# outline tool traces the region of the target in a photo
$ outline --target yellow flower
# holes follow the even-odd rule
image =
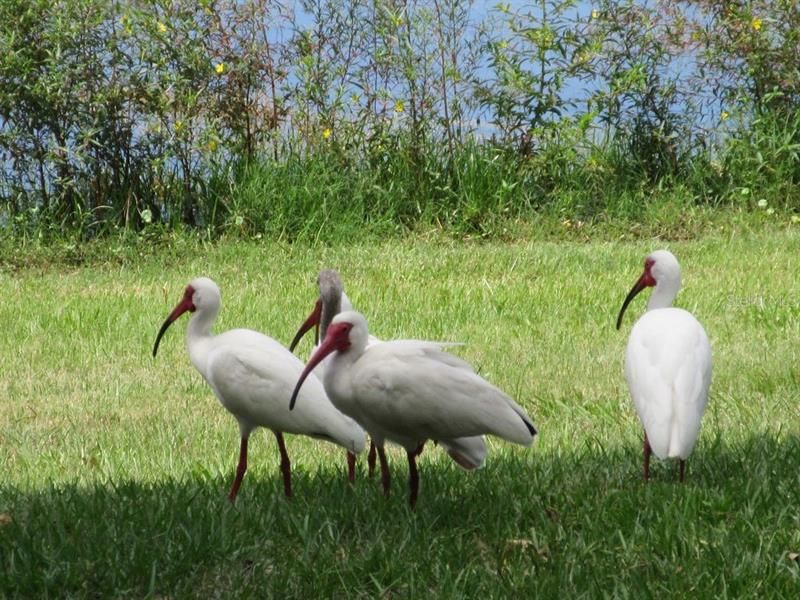
[[[754,17],[751,21],[751,25],[754,30],[757,31],[761,30],[762,26],[762,19],[758,17]]]
[[[595,10],[592,10],[591,15],[592,19],[596,19],[595,20],[599,18],[600,14],[599,10]]]
[[[322,132],[322,135],[324,139],[328,139],[330,138],[332,134],[332,130],[330,127],[326,127]]]
[[[394,107],[394,111],[398,113],[402,113],[404,110],[404,104],[403,100],[397,100]]]
[[[226,68],[224,62],[221,62],[215,65],[215,72],[220,75],[224,73]]]
[[[730,116],[728,112],[726,111],[722,111],[720,115],[720,120],[723,121],[727,120],[729,117]]]
[[[157,25],[157,29],[159,33],[166,33],[167,29],[166,25],[164,23],[160,22],[158,22]]]
[[[177,133],[183,130],[184,126],[184,125],[183,121],[179,119],[175,121],[174,128],[175,132]]]
[[[132,34],[132,23],[130,17],[124,14],[120,18],[120,24],[122,27],[125,34],[130,35]]]
[[[212,139],[208,141],[207,147],[210,152],[214,152],[217,148],[217,141]]]

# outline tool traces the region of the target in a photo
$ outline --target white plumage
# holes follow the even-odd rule
[[[304,367],[300,360],[275,340],[258,332],[244,329],[234,329],[215,336],[210,331],[221,304],[219,288],[209,278],[197,278],[187,286],[183,298],[164,323],[157,337],[153,352],[155,357],[161,337],[172,322],[186,311],[194,313],[187,328],[186,342],[191,362],[207,382],[221,403],[238,420],[241,438],[240,461],[229,498],[234,501],[247,467],[247,441],[252,431],[259,426],[273,430],[279,445],[285,494],[291,496],[290,465],[282,433],[303,434],[335,443],[343,447],[350,453],[360,453],[365,447],[365,432],[355,422],[338,411],[328,399],[321,383],[316,377],[312,377],[302,399],[307,404],[302,411],[289,411],[285,403]],[[349,455],[351,479],[353,474],[353,457]]]
[[[529,447],[537,431],[527,413],[506,394],[476,374],[469,364],[443,350],[445,344],[411,340],[384,342],[367,347],[368,331],[366,320],[357,312],[342,312],[334,318],[325,338],[307,365],[297,385],[291,403],[292,407],[303,382],[319,361],[334,352],[325,374],[324,385],[330,399],[339,410],[352,417],[366,429],[377,446],[383,468],[385,461],[383,443],[390,441],[400,445],[407,451],[410,471],[411,505],[415,505],[418,485],[416,457],[427,439],[444,440],[491,434]],[[388,490],[388,482],[385,478],[384,487]]]
[[[353,311],[352,305],[344,291],[342,281],[337,271],[329,268],[320,272],[317,279],[319,295],[313,311],[299,329],[289,347],[291,352],[307,332],[313,328],[315,329],[315,352],[318,347],[320,339],[324,338],[332,319],[341,312]],[[484,467],[487,451],[486,443],[481,435],[463,438],[447,439],[437,439],[436,441],[459,466],[467,470]],[[325,372],[332,357],[328,356],[315,367],[314,373],[320,380],[324,380]],[[368,474],[372,475],[375,462],[375,446],[371,442],[368,457]],[[383,342],[381,340],[370,334],[367,340],[366,349]]]
[[[625,353],[625,374],[636,410],[645,430],[644,453],[644,478],[649,479],[649,460],[651,450],[660,459],[677,458],[680,462],[680,480],[684,480],[684,462],[693,450],[699,434],[702,417],[707,404],[712,370],[711,348],[705,330],[693,315],[685,310],[670,307],[681,286],[679,263],[670,252],[662,250],[647,256],[644,272],[626,298],[619,315],[617,325],[618,329],[627,304],[645,287],[654,287],[646,313],[634,324]]]
[[[332,319],[341,312],[353,310],[352,304],[343,289],[343,285],[338,272],[332,269],[327,269],[320,272],[318,276],[318,281],[319,296],[315,304],[315,308],[298,330],[289,346],[289,350],[293,352],[297,345],[307,332],[313,328],[315,332],[315,351],[319,344],[320,340],[324,338]],[[322,381],[329,359],[325,359],[319,363],[313,373]],[[379,338],[369,335],[368,346],[380,342]]]

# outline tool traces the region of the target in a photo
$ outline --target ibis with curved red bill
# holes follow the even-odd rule
[[[702,418],[707,404],[712,372],[712,358],[709,340],[703,327],[692,314],[685,310],[671,306],[681,286],[681,273],[679,264],[674,255],[664,249],[651,253],[646,259],[643,272],[623,302],[617,321],[617,330],[621,325],[625,310],[636,295],[648,287],[653,288],[645,314],[637,320],[632,329],[625,354],[625,374],[634,406],[644,428],[643,457],[643,474],[645,481],[649,480],[651,453],[661,459],[676,458],[679,462],[679,480],[684,481],[686,460],[694,448],[699,434]]]
[[[253,330],[235,329],[213,336],[211,329],[221,305],[221,293],[215,282],[204,276],[191,281],[186,287],[182,299],[160,327],[152,352],[155,358],[162,337],[173,322],[186,312],[192,313],[186,332],[186,342],[191,362],[204,378],[222,404],[238,421],[240,432],[240,455],[235,478],[228,497],[231,502],[235,500],[247,468],[248,442],[251,432],[258,427],[270,429],[276,437],[281,457],[280,467],[286,496],[292,496],[291,467],[284,440],[284,433],[302,434],[334,443],[346,449],[349,479],[353,480],[355,469],[355,455],[364,449],[366,441],[365,432],[354,420],[344,415],[334,407],[326,395],[322,384],[315,376],[309,377],[301,402],[305,405],[302,411],[289,411],[286,402],[304,368],[303,362],[274,339]]]
[[[451,439],[491,434],[524,446],[531,446],[537,431],[525,410],[506,394],[475,373],[467,362],[443,350],[446,344],[414,340],[403,340],[384,342],[367,347],[369,335],[366,319],[359,313],[347,310],[334,317],[322,342],[305,367],[290,398],[290,408],[299,407],[302,400],[300,393],[319,362],[332,355],[324,379],[325,390],[337,408],[360,423],[367,431],[376,445],[382,468],[386,462],[384,446],[388,440],[406,449],[409,467],[409,503],[413,509],[417,501],[419,480],[416,458],[427,440]]]

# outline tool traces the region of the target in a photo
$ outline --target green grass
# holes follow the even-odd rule
[[[651,484],[641,483],[641,432],[625,387],[621,359],[631,323],[644,310],[644,298],[630,306],[622,332],[614,329],[615,316],[648,251],[663,245],[657,241],[571,241],[459,242],[437,235],[332,247],[232,242],[211,246],[193,245],[162,252],[125,253],[81,266],[38,264],[1,270],[0,337],[3,353],[0,401],[0,596],[43,597],[491,597],[540,594],[545,597],[615,596],[790,597],[800,584],[800,428],[800,231],[794,228],[738,233],[735,229],[668,244],[684,266],[684,287],[677,304],[693,311],[706,327],[714,347],[715,375],[700,441],[688,464],[688,483],[679,486],[675,464],[656,463]],[[378,481],[365,478],[363,462],[354,488],[345,484],[343,452],[332,446],[292,436],[287,441],[295,479],[295,498],[283,499],[274,439],[262,433],[251,439],[251,465],[235,507],[226,501],[238,450],[238,428],[190,365],[183,343],[185,317],[167,333],[156,360],[149,356],[157,329],[192,277],[205,273],[220,283],[224,304],[216,330],[251,326],[287,343],[312,305],[316,271],[329,265],[341,270],[348,293],[381,338],[412,337],[466,342],[458,352],[528,409],[542,433],[532,449],[492,441],[486,469],[465,474],[432,446],[421,457],[421,495],[415,514],[407,509],[405,459],[392,451],[393,487],[390,499],[383,499]]]

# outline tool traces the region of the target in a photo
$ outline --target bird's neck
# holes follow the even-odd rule
[[[669,282],[659,282],[655,287],[649,299],[647,309],[649,310],[665,308],[671,307],[680,287],[673,285],[669,285]]]
[[[351,401],[350,395],[351,389],[351,369],[355,360],[353,353],[349,352],[337,352],[330,356],[329,362],[326,366],[323,378],[323,384],[327,394],[337,407],[343,402],[346,404]]]
[[[341,296],[334,298],[326,298],[323,300],[320,317],[320,340],[322,340],[326,337],[327,330],[333,318],[340,312],[342,307]]]
[[[190,320],[186,334],[186,343],[191,362],[205,377],[205,371],[206,357],[208,349],[208,343],[212,338],[211,329],[217,313],[196,311]]]

